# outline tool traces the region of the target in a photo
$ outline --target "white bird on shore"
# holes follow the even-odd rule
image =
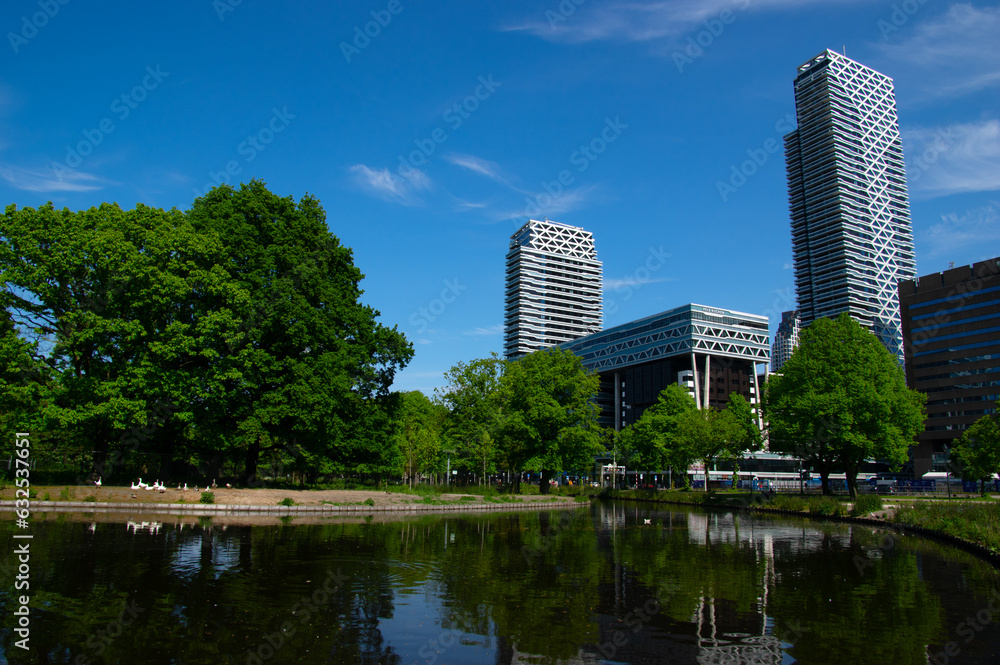
[[[183,491],[188,491],[188,488],[187,483],[184,483]]]
[[[645,519],[644,517],[644,524],[648,525],[651,524],[651,519]]]
[[[217,487],[215,479],[213,479],[213,481],[211,485],[211,488],[214,489]]]
[[[102,485],[102,481],[100,475],[99,478],[95,481],[95,485],[98,487],[100,487]]]
[[[140,477],[137,483],[132,484],[131,489],[141,489],[145,488],[145,484],[142,481],[141,477]]]
[[[226,488],[232,489],[232,485],[228,483],[226,484]]]

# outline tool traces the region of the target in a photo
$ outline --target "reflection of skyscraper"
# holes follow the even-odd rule
[[[902,347],[897,282],[915,277],[914,252],[902,150],[891,79],[828,49],[799,67],[795,85],[797,129],[785,137],[797,298],[801,326],[808,326],[813,320],[846,312],[876,334],[887,348],[902,359]]]
[[[771,372],[779,372],[781,367],[789,358],[799,342],[799,326],[798,311],[782,312],[782,319],[775,334],[771,356],[772,365]]]
[[[583,229],[549,221],[530,220],[512,235],[506,260],[505,325],[504,354],[507,358],[516,358],[536,350],[581,337],[600,330],[602,326],[602,264],[597,258],[593,235]]]

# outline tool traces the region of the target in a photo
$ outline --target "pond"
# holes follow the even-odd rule
[[[13,615],[18,603],[9,555],[3,569],[0,657],[14,663],[175,663],[179,664],[262,663],[470,664],[557,663],[894,663],[997,663],[1000,634],[992,612],[1000,619],[1000,576],[992,566],[960,551],[922,538],[848,524],[635,503],[597,504],[557,511],[462,515],[372,516],[302,520],[260,517],[253,525],[227,519],[35,513],[31,526],[29,651],[18,648]],[[13,522],[0,522],[6,541],[13,544]]]

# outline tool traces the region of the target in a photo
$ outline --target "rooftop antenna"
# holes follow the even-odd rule
[[[842,45],[842,48],[843,54],[846,58],[846,45]]]

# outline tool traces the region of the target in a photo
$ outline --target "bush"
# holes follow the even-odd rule
[[[290,497],[286,497],[279,501],[277,505],[286,506],[292,506],[296,505],[294,500]]]
[[[59,500],[65,501],[69,501],[75,499],[75,492],[67,487],[63,487],[59,493]]]
[[[214,494],[210,491],[205,491],[201,493],[200,503],[209,504],[215,504],[215,499]]]
[[[374,506],[375,504],[374,500],[373,499],[369,497],[364,501],[364,505],[370,506]]]
[[[86,502],[96,502],[97,500],[95,496],[93,495],[89,495],[83,499]]]
[[[881,497],[876,494],[860,494],[850,511],[850,515],[856,517],[870,514],[883,508],[883,502]]]

